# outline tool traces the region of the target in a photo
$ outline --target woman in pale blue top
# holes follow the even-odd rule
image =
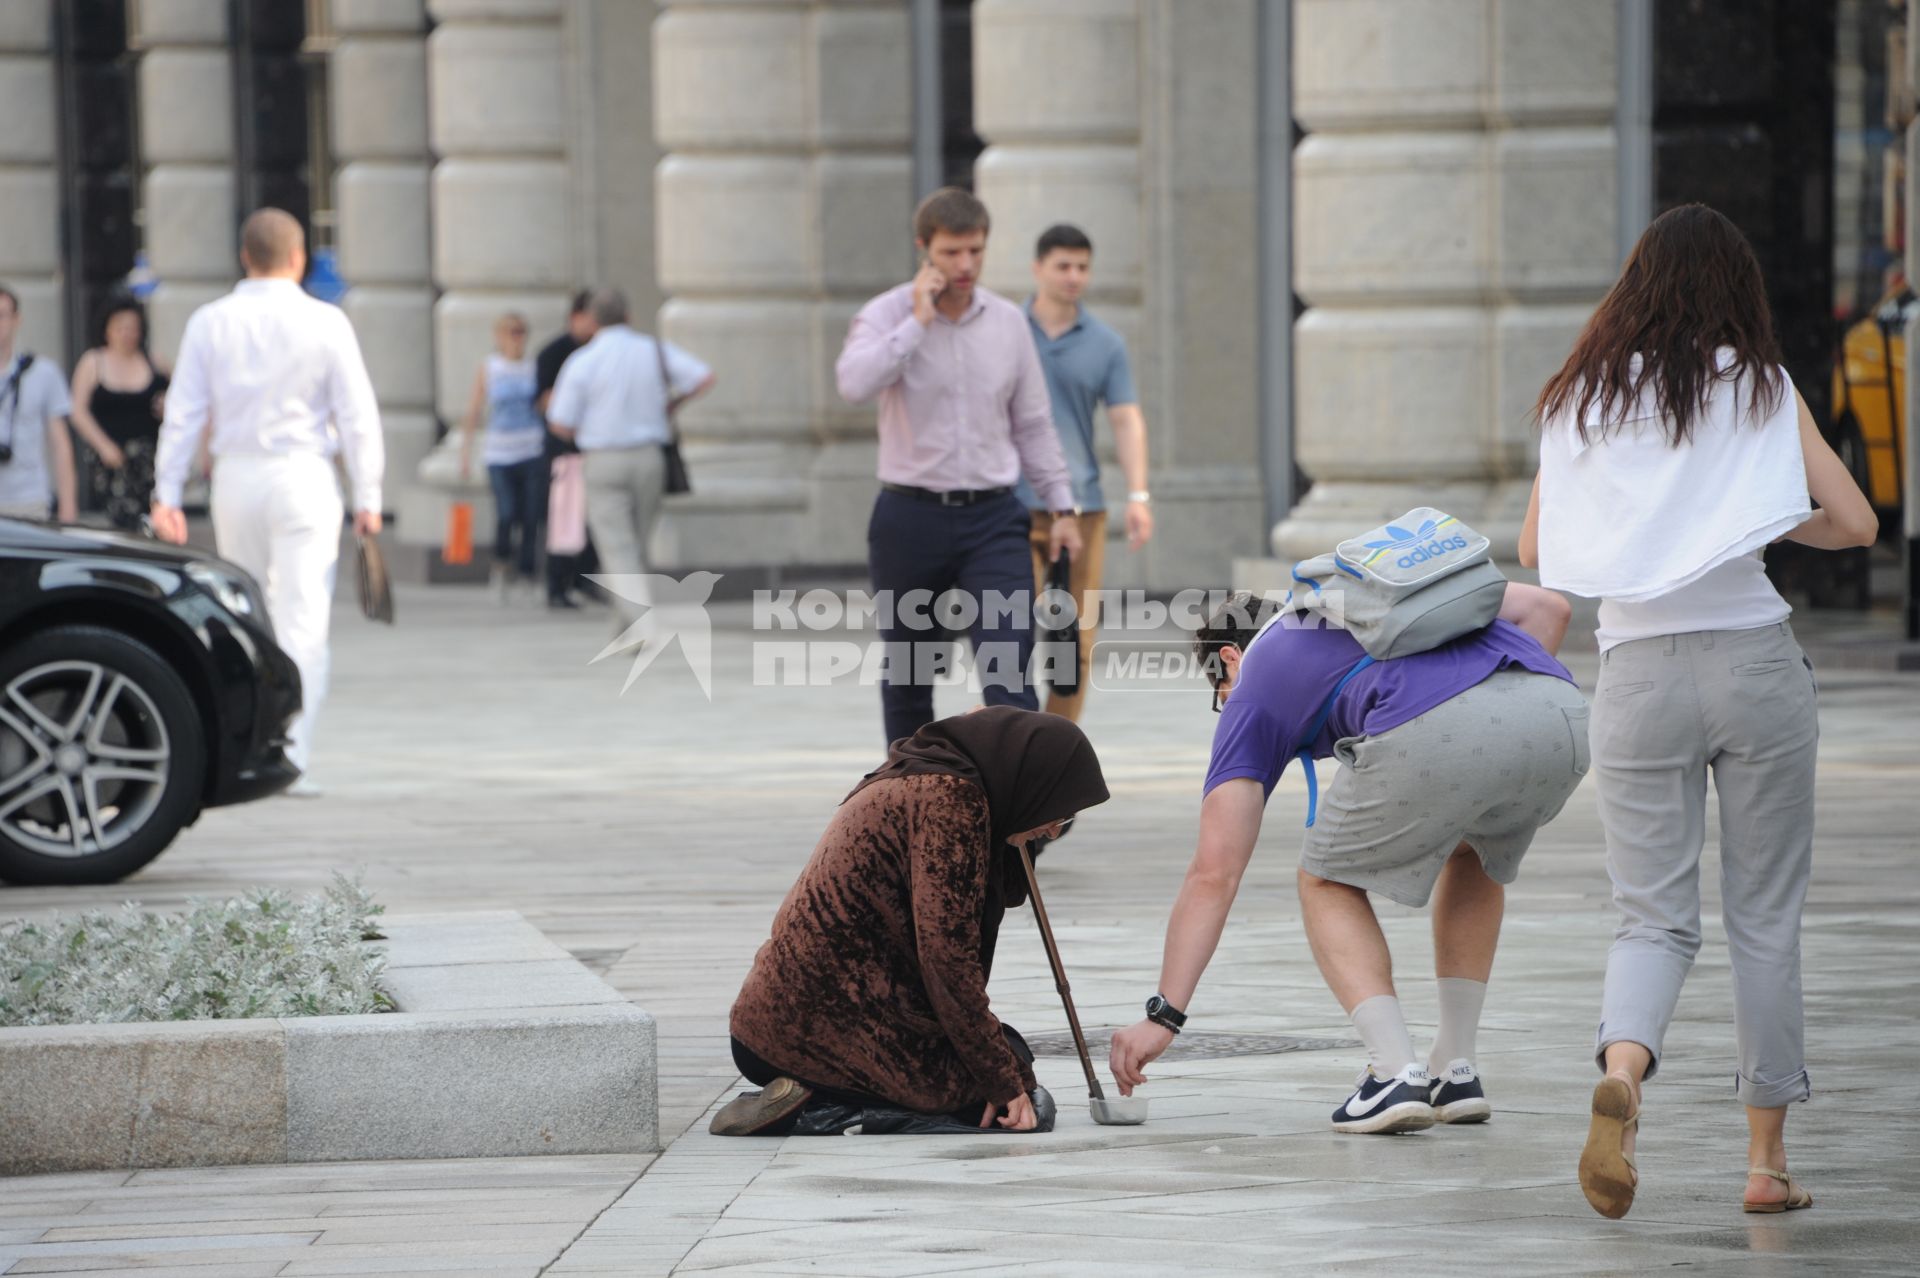
[[[468,474],[473,438],[485,414],[483,453],[495,502],[496,527],[492,584],[503,601],[514,577],[527,584],[534,580],[537,533],[544,520],[549,477],[545,425],[535,405],[536,373],[534,364],[526,355],[528,324],[520,314],[508,311],[497,320],[494,329],[496,351],[487,356],[478,370],[463,431],[462,475]]]

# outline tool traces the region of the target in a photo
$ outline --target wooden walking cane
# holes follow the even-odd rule
[[[1090,1090],[1090,1098],[1104,1102],[1105,1097],[1092,1065],[1082,1030],[1070,994],[1070,988],[1055,942],[1039,888],[1032,860],[1025,846],[1021,844],[1018,848],[1029,886],[1031,900],[1056,983]]]

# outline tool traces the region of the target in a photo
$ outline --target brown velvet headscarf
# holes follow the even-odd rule
[[[892,742],[886,763],[863,778],[847,797],[877,781],[922,774],[952,774],[977,784],[987,796],[991,838],[985,854],[992,856],[982,926],[982,965],[990,969],[1002,915],[1027,901],[1028,890],[1019,855],[1007,842],[1008,837],[1075,815],[1110,798],[1095,751],[1079,726],[1058,715],[998,706],[929,723],[912,736]]]

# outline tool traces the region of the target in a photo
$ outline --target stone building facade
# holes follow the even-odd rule
[[[1612,276],[1638,217],[1626,196],[1649,161],[1620,134],[1636,57],[1620,34],[1665,0],[972,0],[970,129],[985,143],[971,176],[996,217],[985,282],[1022,297],[1034,235],[1055,220],[1080,222],[1097,244],[1092,305],[1129,339],[1150,432],[1157,537],[1143,553],[1109,548],[1110,582],[1164,589],[1262,575],[1255,559],[1293,559],[1416,504],[1443,504],[1512,550],[1534,462],[1528,405]],[[912,274],[909,216],[916,199],[915,29],[931,0],[283,0],[305,10],[311,55],[325,62],[329,170],[321,176],[346,295],[386,416],[397,539],[426,566],[453,498],[485,499],[436,438],[459,421],[495,315],[520,309],[537,335],[558,331],[572,289],[605,281],[627,289],[637,317],[712,363],[719,388],[684,414],[696,493],[672,503],[655,549],[662,566],[765,570],[861,564],[874,481],[873,412],[838,399],[831,367],[857,305]],[[187,313],[234,278],[234,110],[226,0],[126,0],[138,88],[139,179],[158,354],[169,355]],[[27,300],[29,335],[60,306],[51,0],[10,0],[0,8],[0,105],[14,124],[0,141],[0,269]],[[1275,280],[1262,234],[1284,223],[1291,265]]]
[[[0,133],[0,277],[20,297],[21,325],[17,346],[64,361],[65,343],[61,312],[60,200],[57,173],[58,128],[54,70],[47,14],[29,5],[0,6],[0,109],[12,126]]]
[[[1418,503],[1439,506],[1475,525],[1510,558],[1524,514],[1537,452],[1529,418],[1532,401],[1616,272],[1620,248],[1615,131],[1617,14],[1613,5],[1580,0],[1295,0],[1295,116],[1306,135],[1295,152],[1295,289],[1307,307],[1296,323],[1295,457],[1315,485],[1272,536],[1276,555],[1297,560]]]

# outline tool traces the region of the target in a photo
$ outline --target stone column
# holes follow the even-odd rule
[[[574,179],[568,161],[567,74],[561,0],[429,0],[428,11],[438,24],[426,41],[429,139],[435,162],[430,185],[433,280],[442,291],[433,311],[434,406],[450,431],[440,447],[421,464],[422,481],[443,491],[439,502],[408,503],[418,537],[438,541],[446,502],[458,487],[457,429],[466,412],[475,372],[492,346],[492,323],[509,308],[525,314],[533,334],[552,334],[564,326],[569,291],[578,277],[572,196]],[[476,504],[476,528],[491,522],[484,469],[477,464],[464,494]]]
[[[144,238],[150,264],[160,282],[149,302],[153,354],[164,364],[171,364],[187,319],[195,308],[227,292],[239,274],[234,175],[233,108],[226,0],[144,0],[135,8],[139,26],[132,42],[144,48],[138,69],[138,116],[143,174]]]
[[[657,10],[652,0],[584,0],[567,8],[568,40],[572,65],[568,75],[569,113],[575,124],[569,145],[576,181],[575,198],[582,268],[578,284],[612,282],[627,291],[635,315],[650,324],[662,302],[655,264],[654,169],[661,155],[653,131],[652,29]]]
[[[434,288],[431,273],[425,16],[421,0],[332,0],[331,21],[338,40],[329,61],[332,148],[339,166],[334,176],[339,267],[350,288],[342,303],[354,326],[379,400],[387,450],[386,505],[400,515],[394,533],[410,552],[439,543],[444,512],[415,482],[416,470],[435,442]]]
[[[656,171],[657,262],[667,301],[660,313],[660,331],[715,366],[720,387],[683,416],[696,493],[671,507],[657,550],[663,564],[727,566],[865,562],[864,527],[873,489],[873,412],[840,402],[831,372],[851,317],[862,301],[911,275],[911,187],[907,17],[899,3],[793,0],[729,3],[700,0],[662,5],[654,30],[655,128],[665,154]]]
[[[1295,325],[1297,462],[1315,482],[1305,500],[1272,532],[1273,551],[1284,561],[1324,551],[1341,538],[1423,503],[1443,507],[1491,536],[1499,557],[1513,558],[1537,454],[1529,410],[1539,387],[1560,361],[1617,267],[1615,5],[1589,0],[1294,0],[1295,117],[1308,134],[1295,153],[1295,289],[1310,307]]]
[[[1129,554],[1122,539],[1108,548],[1106,585],[1169,587],[1226,580],[1231,559],[1258,547],[1261,492],[1255,467],[1258,373],[1253,361],[1256,274],[1251,267],[1255,206],[1256,30],[1253,0],[1177,5],[1167,0],[977,0],[974,9],[975,126],[990,145],[976,163],[976,189],[995,216],[986,283],[1016,300],[1030,295],[1033,242],[1045,227],[1061,220],[1082,226],[1094,243],[1094,276],[1087,304],[1127,339],[1148,423],[1157,532],[1144,554]],[[1112,537],[1121,538],[1125,481],[1113,458],[1111,433],[1100,437]]]
[[[1034,292],[1031,270],[1035,240],[1047,226],[1066,221],[1084,229],[1094,244],[1093,275],[1085,304],[1125,338],[1142,392],[1158,395],[1163,379],[1150,375],[1142,339],[1143,239],[1141,44],[1145,35],[1140,0],[977,0],[973,7],[974,129],[987,145],[974,164],[975,189],[994,219],[984,283],[1011,300],[1022,303]],[[1125,486],[1114,460],[1111,432],[1102,427],[1097,440],[1111,512],[1110,541],[1118,526]],[[1136,585],[1140,567],[1121,543],[1107,546],[1104,585]],[[1148,428],[1165,427],[1160,412],[1150,412]],[[1154,450],[1164,454],[1163,441],[1149,434]]]
[[[30,350],[69,369],[62,291],[57,162],[58,133],[49,0],[20,0],[0,8],[0,117],[9,123],[0,133],[0,279],[19,296],[22,320],[15,350]]]

